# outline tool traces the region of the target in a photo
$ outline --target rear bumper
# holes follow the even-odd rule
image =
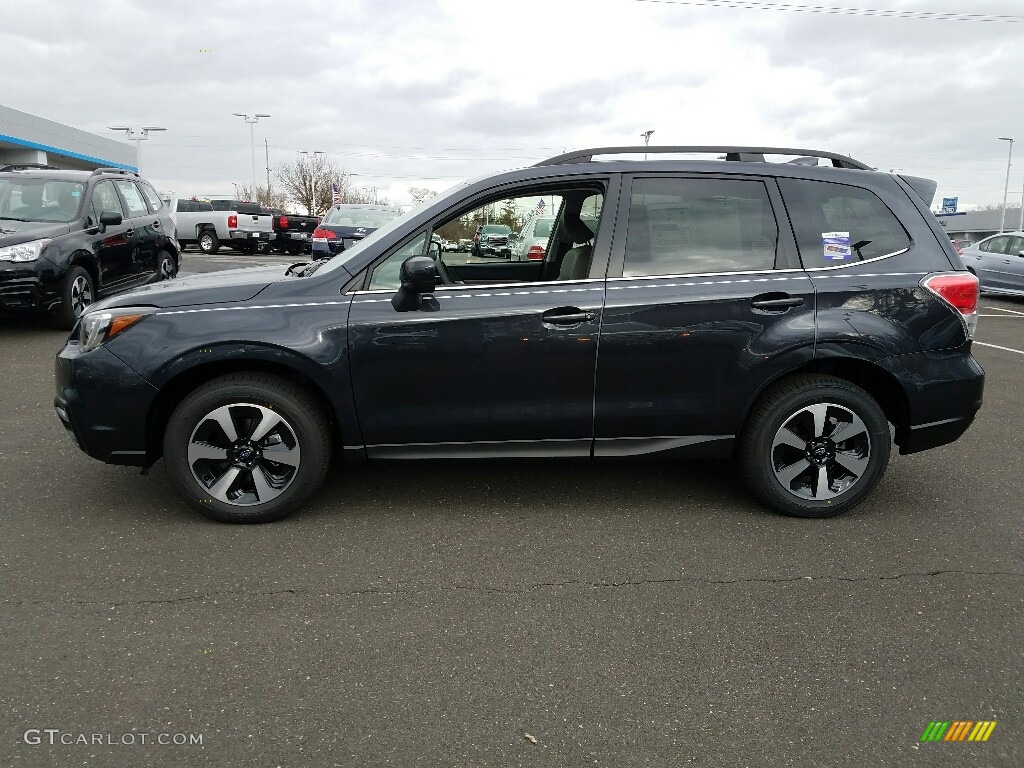
[[[56,394],[54,401],[56,415],[74,443],[89,455],[106,463],[146,467],[153,462],[147,458],[145,418],[157,393],[153,387],[103,346],[83,354],[77,341],[69,341],[57,356],[55,366]]]
[[[229,236],[232,241],[237,240],[244,240],[260,242],[261,241],[269,241],[271,238],[271,233],[267,232],[252,232],[240,230],[229,230]]]
[[[887,359],[882,362],[897,378],[903,386],[909,405],[909,422],[896,428],[896,440],[900,454],[911,454],[950,443],[958,439],[969,428],[982,405],[985,374],[981,366],[971,355],[968,346],[954,351],[916,353]]]

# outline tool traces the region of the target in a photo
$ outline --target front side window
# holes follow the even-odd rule
[[[401,284],[400,277],[401,264],[410,257],[423,254],[426,240],[426,233],[424,232],[396,251],[373,269],[367,290],[398,290]]]
[[[91,200],[92,222],[94,226],[99,225],[101,213],[105,211],[116,213],[124,217],[124,211],[118,196],[111,181],[101,181],[94,187]]]
[[[784,201],[794,228],[802,261],[805,268],[840,266],[894,254],[910,247],[909,235],[889,208],[872,191],[843,184],[799,179],[778,179]]]
[[[129,217],[145,216],[148,212],[148,208],[141,194],[135,184],[130,181],[124,181],[120,180],[114,182],[121,194],[128,210]]]
[[[771,270],[775,263],[778,229],[765,185],[758,181],[719,179],[665,178],[636,180],[632,186],[626,241],[624,272],[625,277]]]
[[[999,236],[990,239],[980,244],[979,249],[985,252],[997,254],[1005,254],[1009,238],[1006,236]]]

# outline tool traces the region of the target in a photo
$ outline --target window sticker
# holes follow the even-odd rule
[[[823,232],[822,237],[823,252],[825,261],[843,261],[852,259],[853,255],[853,250],[851,245],[849,232]]]

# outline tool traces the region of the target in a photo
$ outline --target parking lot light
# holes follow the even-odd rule
[[[163,127],[151,126],[142,127],[137,134],[133,128],[126,126],[114,126],[107,129],[124,133],[126,140],[135,141],[137,146],[136,162],[137,168],[141,173],[141,142],[149,139],[149,133],[154,132],[166,131],[167,129]]]
[[[1008,188],[1010,172],[1012,161],[1012,150],[1015,139],[1008,137],[998,137],[998,140],[1009,142],[1009,148],[1006,175],[1006,179],[1004,187],[1004,199],[1002,209],[1002,213],[1000,229],[1000,233],[1005,232],[1005,224],[1007,204]],[[1022,200],[1022,210],[1024,210],[1024,200]]]
[[[256,172],[254,134],[254,126],[262,118],[268,118],[272,116],[264,113],[256,113],[251,117],[245,113],[233,113],[234,116],[242,117],[246,123],[250,125],[251,162],[252,166],[252,195],[256,197]]]

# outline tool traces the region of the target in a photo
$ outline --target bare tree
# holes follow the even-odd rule
[[[424,201],[437,195],[438,193],[428,188],[420,187],[412,187],[407,190],[416,205],[417,205]]]
[[[268,195],[268,187],[257,185],[254,193],[250,185],[240,184],[235,184],[236,192],[240,200],[254,202],[266,208],[274,208],[287,209],[290,202],[289,197],[282,191],[271,189]]]
[[[337,188],[341,201],[345,202],[354,195],[351,184],[350,176],[322,155],[300,158],[293,162],[280,165],[274,173],[288,196],[311,215],[319,215],[331,207],[334,188]]]

